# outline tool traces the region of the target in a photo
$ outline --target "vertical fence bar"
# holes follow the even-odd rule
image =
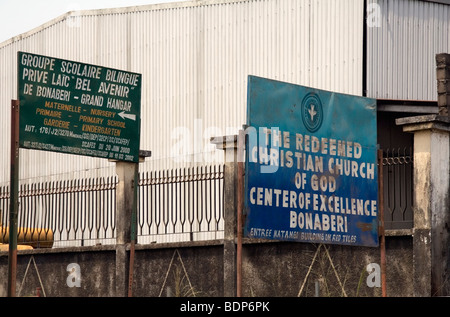
[[[8,214],[4,212],[7,208],[7,204],[9,199],[9,194],[7,191],[7,186],[1,186],[0,189],[0,243],[4,243],[6,239],[6,227],[7,221],[6,223],[5,215],[9,215]]]
[[[193,241],[193,217],[191,217],[194,209],[193,202],[193,198],[192,201],[192,205],[191,202],[191,179],[192,179],[190,171],[191,171],[191,167],[187,169],[188,173],[187,177],[188,183],[188,194],[187,192],[188,198],[187,205],[188,215],[188,219],[190,235],[190,241]],[[192,188],[192,192],[193,194],[193,190]],[[192,213],[191,212],[192,209]]]
[[[403,148],[403,150],[399,149],[386,149],[383,160],[384,207],[385,223],[385,229],[411,229],[413,222],[413,164],[412,149]]]

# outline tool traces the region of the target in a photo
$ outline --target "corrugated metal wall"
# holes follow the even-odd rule
[[[367,96],[382,99],[396,99],[437,101],[435,55],[439,53],[450,52],[450,6],[430,2],[406,0],[377,0],[367,2],[377,4],[379,9],[379,27],[367,27]],[[376,10],[371,10],[372,18]]]
[[[10,100],[16,97],[16,55],[19,50],[143,73],[141,149],[152,151],[152,158],[140,166],[141,170],[162,169],[178,166],[192,165],[192,160],[202,163],[211,159],[214,148],[209,142],[209,136],[232,134],[245,123],[247,80],[249,74],[356,95],[362,95],[363,25],[363,0],[281,0],[217,1],[190,2],[123,9],[78,12],[54,20],[22,36],[0,44],[0,114],[2,122],[0,144],[0,183],[9,181],[9,134]],[[20,175],[22,180],[53,175],[51,179],[77,178],[81,176],[111,175],[114,171],[113,164],[105,160],[79,156],[28,150],[21,150],[21,166]],[[215,156],[219,161],[224,153],[219,152]]]

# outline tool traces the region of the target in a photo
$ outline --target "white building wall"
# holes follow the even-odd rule
[[[450,52],[450,5],[414,0],[379,0],[373,1],[369,0],[368,3],[375,3],[379,11],[379,24],[372,20],[373,27],[367,27],[367,96],[382,99],[395,99],[437,101],[435,54]],[[370,13],[373,18],[377,13],[373,10]]]
[[[209,144],[209,136],[235,133],[246,121],[247,75],[255,75],[345,93],[362,95],[363,25],[363,0],[213,0],[185,2],[119,9],[110,9],[69,13],[25,34],[0,44],[0,116],[1,120],[0,131],[0,183],[9,182],[10,100],[17,97],[17,50],[143,73],[142,100],[141,149],[152,151],[152,157],[140,166],[142,171],[192,165],[192,161],[202,163],[210,159],[215,147]],[[24,181],[42,178],[48,180],[110,175],[114,172],[113,163],[103,159],[31,150],[21,150],[20,178]],[[217,160],[222,159],[222,151],[215,154]]]

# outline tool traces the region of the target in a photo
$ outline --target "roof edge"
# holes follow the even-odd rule
[[[184,8],[199,7],[204,6],[226,4],[231,4],[245,2],[251,2],[255,0],[192,0],[188,1],[182,1],[166,3],[153,4],[134,6],[130,6],[114,8],[94,9],[71,11],[69,11],[34,28],[11,38],[0,43],[0,49],[37,33],[49,27],[65,20],[70,17],[117,14],[122,14],[143,11],[149,11],[166,10]]]
[[[130,13],[142,11],[152,11],[185,8],[207,6],[213,5],[230,4],[245,2],[253,2],[256,0],[190,0],[188,1],[183,1],[135,6],[130,6],[114,8],[84,10],[72,11],[67,12],[26,32],[22,33],[0,43],[0,49],[37,33],[49,27],[65,20],[70,17],[88,16],[97,15],[119,14]],[[450,0],[418,0],[425,2],[439,4],[450,5]]]

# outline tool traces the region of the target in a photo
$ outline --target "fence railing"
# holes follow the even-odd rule
[[[214,239],[223,237],[223,203],[224,195],[223,178],[224,166],[202,166],[189,168],[151,172],[141,176],[139,185],[138,230],[138,243],[186,241]]]
[[[384,203],[385,229],[409,229],[413,227],[413,199],[414,195],[413,180],[413,155],[411,147],[401,149],[392,149],[384,150],[383,157]]]
[[[19,191],[18,234],[18,244],[28,244],[36,247],[61,246],[79,246],[111,243],[115,243],[115,190],[117,182],[116,177],[88,179],[46,182],[42,183],[21,185]],[[7,233],[9,209],[9,187],[0,187],[0,209],[2,213],[2,228],[0,238],[0,242],[7,242],[10,237]]]
[[[19,194],[18,243],[41,247],[80,246],[115,243],[115,222],[117,177],[47,182],[42,183],[21,185]],[[144,173],[140,173],[139,180],[137,226],[138,243],[171,242],[217,239],[223,238],[224,224],[224,203],[224,165],[217,166],[204,166]],[[410,149],[384,150],[383,166],[385,219],[385,229],[408,229],[413,227],[413,157]],[[0,243],[8,243],[9,186],[0,187]]]
[[[115,222],[117,177],[49,182],[22,185],[19,191],[18,244],[26,244],[38,247],[80,246],[115,243]],[[139,243],[187,241],[220,238],[223,233],[223,166],[204,166],[200,167],[180,169],[140,174],[138,197],[137,231]],[[8,243],[9,187],[4,185],[0,190],[0,243]]]

